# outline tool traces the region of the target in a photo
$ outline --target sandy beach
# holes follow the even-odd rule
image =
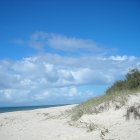
[[[87,133],[85,129],[74,127],[76,126],[71,126],[67,123],[68,119],[68,118],[63,117],[59,116],[66,110],[69,109],[74,106],[72,105],[73,106],[69,105],[71,106],[56,107],[44,109],[40,109],[29,111],[22,111],[7,113],[0,114],[0,138],[3,140],[68,140],[79,140],[79,139],[83,140],[87,139],[92,140],[93,138],[93,134],[91,133]],[[96,136],[97,135],[95,132],[96,139],[98,140],[100,136]]]
[[[138,105],[140,102],[140,94],[138,94],[131,97],[130,97],[126,105],[120,109],[116,110],[112,108],[111,108],[107,111],[94,115],[83,115],[78,121],[74,122],[71,121],[70,117],[66,112],[70,109],[76,105],[69,105],[65,106],[48,108],[44,109],[39,109],[28,111],[21,111],[5,113],[1,113],[0,116],[0,139],[3,140],[139,140],[140,136],[140,119],[134,119],[126,120],[125,116],[126,110],[126,108],[130,105]],[[90,132],[86,126],[90,125],[88,124],[93,124],[95,128],[94,130]]]

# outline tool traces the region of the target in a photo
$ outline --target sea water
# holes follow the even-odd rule
[[[61,106],[65,106],[63,105],[44,105],[42,106],[28,106],[14,107],[0,107],[0,113],[10,112],[19,111],[31,110],[45,108],[54,107]]]

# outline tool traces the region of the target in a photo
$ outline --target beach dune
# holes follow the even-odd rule
[[[126,118],[126,111],[129,107],[134,106],[140,109],[140,93],[129,96],[127,103],[122,107],[116,110],[113,107],[108,110],[102,112],[98,114],[84,114],[79,120],[75,121],[71,121],[71,116],[67,112],[71,109],[77,105],[71,105],[55,107],[39,109],[27,111],[21,111],[5,113],[0,113],[0,139],[3,140],[139,140],[140,136],[140,118],[134,118],[133,111],[130,110],[129,119]]]

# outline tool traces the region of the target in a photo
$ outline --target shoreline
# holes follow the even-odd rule
[[[48,108],[52,107],[50,108],[54,107],[58,107],[70,105],[75,105],[73,104],[59,104],[57,105],[46,105],[32,106],[24,106],[10,107],[0,107],[0,114],[3,113],[12,112],[23,111],[32,110],[39,109],[43,109],[44,107],[44,109]]]

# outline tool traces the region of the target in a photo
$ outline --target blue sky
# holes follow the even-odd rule
[[[139,0],[58,0],[38,0],[34,1],[3,0],[0,3],[0,54],[0,106],[36,105],[41,104],[52,104],[77,103],[98,95],[103,94],[106,88],[116,80],[124,77],[128,70],[135,67],[140,68],[140,8],[140,4]]]

